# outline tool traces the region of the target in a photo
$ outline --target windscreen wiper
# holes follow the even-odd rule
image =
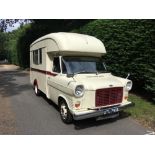
[[[69,74],[67,74],[67,77],[75,77],[73,76],[81,73],[93,73],[98,74],[97,70],[96,72],[84,71],[85,70],[77,72],[76,72]]]
[[[106,71],[98,71],[98,73],[111,73],[109,72],[105,70]]]

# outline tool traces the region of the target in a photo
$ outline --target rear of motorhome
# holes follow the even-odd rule
[[[123,108],[131,106],[132,104],[128,99],[128,93],[132,87],[132,81],[130,80],[114,76],[109,72],[107,71],[106,66],[104,62],[104,56],[106,52],[104,45],[100,40],[94,37],[86,35],[74,33],[68,33],[61,32],[57,33],[52,33],[42,37],[33,42],[30,46],[30,81],[34,88],[35,95],[40,95],[40,92],[44,93],[48,99],[52,100],[56,104],[57,104],[60,110],[60,115],[63,122],[68,123],[72,122],[72,120],[79,120],[93,117],[98,118],[110,118],[117,117],[119,113]]]

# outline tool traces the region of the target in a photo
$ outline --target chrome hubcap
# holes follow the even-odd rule
[[[35,92],[37,95],[38,90],[36,84],[35,87]]]
[[[63,103],[62,102],[60,109],[61,115],[63,119],[66,119],[67,117],[67,108],[65,104]]]

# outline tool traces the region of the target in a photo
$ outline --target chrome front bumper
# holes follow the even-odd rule
[[[135,105],[135,103],[131,102],[127,102],[129,103],[121,104],[119,107],[120,111],[130,107],[134,107]]]
[[[100,116],[105,117],[105,119],[117,117],[119,114],[119,112],[126,108],[134,106],[134,103],[130,102],[126,102],[128,103],[123,103],[120,105],[108,107],[96,108],[92,108],[90,109],[89,107],[87,111],[76,112],[72,112],[74,120],[80,120],[94,117],[98,117]],[[113,112],[111,114],[106,111],[110,110],[113,109]],[[117,110],[115,112],[115,109],[119,109]]]

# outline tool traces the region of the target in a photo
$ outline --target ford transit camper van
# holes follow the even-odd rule
[[[104,55],[106,54],[106,50],[103,43],[98,39],[92,36],[74,33],[66,33],[60,32],[58,33],[52,33],[42,37],[33,42],[30,46],[30,81],[34,88],[35,95],[39,95],[41,91],[51,100],[58,105],[60,111],[60,115],[63,122],[68,123],[72,122],[72,120],[80,120],[93,117],[96,118],[110,118],[117,117],[119,113],[123,108],[131,106],[132,104],[128,99],[128,93],[132,87],[132,81],[130,80],[114,76],[109,72],[107,71],[106,66],[104,62]]]

